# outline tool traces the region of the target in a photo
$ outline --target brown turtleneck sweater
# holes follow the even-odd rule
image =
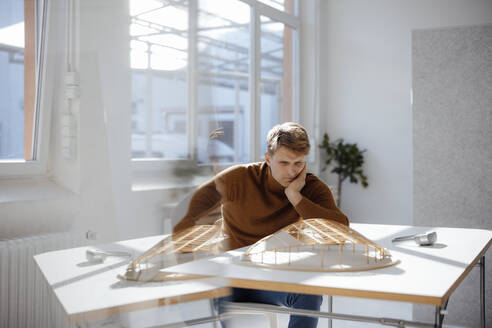
[[[333,219],[346,225],[350,224],[347,217],[336,205],[332,194],[327,185],[312,174],[307,173],[305,185],[301,191],[302,199],[295,207],[288,200],[284,192],[285,188],[274,179],[268,165],[264,162],[234,166],[220,173],[212,179],[198,188],[192,198],[187,213],[175,227],[174,232],[193,226],[198,219],[218,206],[222,203],[223,227],[224,231],[231,239],[231,243],[228,248],[233,249],[249,245],[268,235],[273,233],[286,226],[297,221],[301,217],[305,219],[312,218],[320,218]]]

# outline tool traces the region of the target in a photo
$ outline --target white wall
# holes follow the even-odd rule
[[[343,187],[342,208],[354,221],[405,224],[412,224],[412,123],[411,100],[411,30],[415,29],[488,23],[492,22],[492,0],[406,0],[402,1],[380,0],[373,1],[351,0],[321,0],[321,64],[320,91],[322,132],[328,132],[331,138],[343,137],[346,141],[357,142],[360,147],[367,148],[365,170],[369,179],[368,189],[345,182]],[[329,181],[334,183],[334,177],[330,175]]]

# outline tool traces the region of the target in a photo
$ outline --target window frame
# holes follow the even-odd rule
[[[34,13],[33,18],[35,45],[34,62],[34,73],[35,77],[34,88],[34,102],[32,124],[32,133],[31,146],[25,144],[24,149],[28,149],[32,146],[32,154],[31,159],[6,159],[0,160],[0,178],[20,177],[47,175],[47,160],[49,148],[50,127],[51,115],[51,95],[45,87],[48,80],[53,80],[49,77],[54,73],[47,71],[47,66],[48,58],[47,54],[48,46],[49,15],[50,1],[46,0],[24,0],[25,5],[34,2]]]
[[[292,86],[294,91],[292,98],[292,121],[299,121],[300,115],[299,111],[300,105],[300,76],[301,54],[300,50],[301,26],[301,21],[300,17],[269,6],[257,0],[238,0],[250,6],[250,53],[249,64],[250,76],[249,81],[250,103],[250,118],[249,134],[254,137],[249,144],[249,162],[261,161],[262,157],[259,153],[261,146],[260,132],[261,126],[259,121],[260,113],[260,99],[261,95],[260,88],[261,44],[261,26],[260,17],[264,16],[283,24],[295,31],[296,35],[293,41],[293,64],[295,68],[293,71],[294,77]],[[188,91],[187,118],[187,136],[188,141],[187,158],[182,159],[164,158],[131,158],[133,172],[152,171],[164,172],[178,165],[183,165],[209,168],[214,165],[209,163],[203,164],[197,162],[196,142],[197,138],[195,126],[198,109],[197,102],[197,63],[196,30],[198,6],[196,1],[190,1],[188,13],[189,25],[189,44],[187,78]],[[237,163],[231,162],[229,163],[220,163],[220,166],[229,166]]]

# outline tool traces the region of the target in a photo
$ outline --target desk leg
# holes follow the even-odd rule
[[[481,327],[484,328],[486,327],[485,322],[485,256],[482,256],[479,262],[480,270],[480,301],[481,309],[480,307],[481,323]]]
[[[333,313],[333,297],[332,295],[328,295],[327,302],[328,302],[327,307],[327,312],[329,313]],[[332,320],[330,317],[328,320],[328,328],[332,328]]]
[[[211,316],[216,316],[217,314],[217,316],[220,314],[216,313],[214,303],[214,299],[209,299],[210,308],[211,312]],[[218,324],[217,321],[214,321],[213,323],[213,327],[216,328],[218,328]]]
[[[442,326],[442,322],[443,316],[441,314],[441,306],[436,306],[435,313],[435,323],[434,327],[437,328],[441,328]]]
[[[443,304],[442,308],[441,306],[436,306],[435,313],[435,323],[434,327],[439,328],[441,328],[443,324],[444,315],[446,312],[447,307],[449,299]]]

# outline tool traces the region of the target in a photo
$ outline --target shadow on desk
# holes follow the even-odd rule
[[[128,265],[129,261],[130,260],[126,260],[114,263],[105,266],[99,269],[83,274],[80,275],[67,280],[61,281],[52,285],[52,288],[55,289],[62,287],[93,276],[100,274],[104,272],[110,271],[116,268]]]
[[[340,276],[348,277],[353,276],[377,276],[383,273],[386,275],[400,275],[404,273],[405,271],[397,266],[400,264],[398,262],[397,264],[389,267],[385,267],[383,268],[364,271],[356,271],[334,272],[333,275]]]
[[[181,285],[186,282],[191,280],[180,280],[158,281],[134,281],[118,278],[120,280],[110,285],[110,289],[119,289],[133,287],[143,287],[150,288],[148,287],[167,286],[177,286]],[[210,277],[205,277],[201,278],[196,278],[192,281],[198,281],[202,279],[210,279]]]

